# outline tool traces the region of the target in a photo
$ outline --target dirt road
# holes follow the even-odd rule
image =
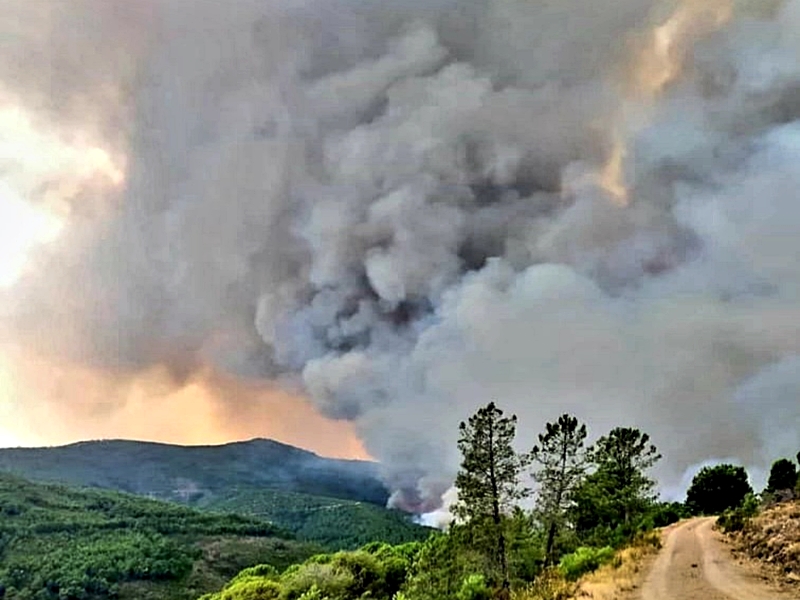
[[[797,596],[789,596],[771,587],[735,562],[717,533],[713,529],[714,518],[700,518],[677,525],[667,533],[664,545],[653,565],[641,589],[640,600],[790,600],[797,600]]]

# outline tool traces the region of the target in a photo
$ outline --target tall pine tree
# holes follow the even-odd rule
[[[539,485],[536,504],[537,515],[546,532],[545,556],[547,564],[553,564],[555,557],[555,544],[558,533],[566,525],[568,510],[572,505],[574,494],[585,478],[590,459],[590,450],[585,445],[587,434],[586,426],[580,423],[576,417],[564,414],[554,423],[547,423],[544,433],[538,435],[539,444],[533,447],[530,459],[540,467],[532,473],[534,479]]]
[[[462,456],[461,468],[455,480],[459,499],[453,510],[455,516],[465,521],[474,533],[473,540],[485,540],[486,552],[494,571],[491,575],[499,582],[503,596],[507,597],[509,592],[508,552],[504,521],[504,517],[518,500],[527,492],[520,487],[519,478],[525,461],[513,448],[517,420],[515,414],[507,418],[493,402],[478,410],[467,422],[460,423],[458,446]]]
[[[608,533],[615,530],[613,543],[624,541],[635,531],[638,519],[644,515],[655,500],[655,481],[648,476],[647,472],[661,457],[648,435],[635,428],[616,427],[609,434],[597,440],[591,457],[595,471],[587,477],[576,493],[576,505],[573,512],[579,534],[594,543],[599,540],[591,540],[592,536],[604,530]]]

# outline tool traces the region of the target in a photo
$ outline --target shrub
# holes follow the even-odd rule
[[[759,502],[758,497],[749,492],[745,497],[741,505],[734,509],[728,509],[717,519],[716,524],[723,532],[727,533],[739,531],[743,530],[749,519],[753,517],[758,513],[759,507]]]
[[[241,580],[225,589],[219,596],[214,596],[215,600],[277,600],[281,595],[281,586],[276,582],[261,578],[253,578]]]
[[[299,600],[324,600],[324,597],[321,591],[316,585],[311,585],[313,586],[300,596]]]
[[[260,564],[243,570],[238,573],[235,578],[231,580],[231,584],[235,583],[240,580],[258,577],[266,579],[276,579],[279,575],[277,570],[274,566],[267,564]]]
[[[727,533],[741,531],[744,527],[747,520],[743,513],[740,509],[729,509],[717,518],[716,524],[723,532]]]
[[[601,548],[584,547],[577,548],[574,553],[566,555],[562,558],[559,564],[559,570],[567,580],[574,581],[584,574],[594,571],[602,565],[612,561],[615,555],[613,548],[608,546]]]
[[[332,598],[344,598],[349,597],[354,584],[354,576],[349,572],[335,569],[331,564],[307,563],[283,576],[281,580],[283,589],[281,597],[287,600],[294,600],[299,598],[313,587],[317,587],[323,595]]]
[[[689,512],[684,504],[679,502],[666,502],[655,505],[651,513],[652,519],[652,523],[654,527],[664,527],[689,516]]]
[[[486,583],[484,576],[479,574],[473,574],[468,576],[463,580],[461,588],[456,596],[458,600],[488,600],[493,596]]]
[[[744,516],[749,518],[757,515],[758,514],[760,502],[758,496],[752,493],[748,493],[743,501],[741,506],[741,510]]]

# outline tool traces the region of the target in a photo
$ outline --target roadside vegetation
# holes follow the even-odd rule
[[[767,486],[759,496],[755,494],[748,483],[745,487],[742,483],[743,473],[746,481],[746,474],[743,468],[730,465],[721,465],[712,469],[705,469],[696,476],[688,493],[689,499],[700,500],[692,503],[687,499],[687,505],[692,507],[695,514],[718,514],[717,526],[726,533],[736,532],[744,530],[752,519],[765,510],[784,503],[797,504],[800,500],[800,474],[794,463],[790,459],[782,458],[775,461],[771,468]],[[796,458],[800,464],[800,452]]]
[[[770,572],[777,583],[800,587],[800,475],[794,462],[786,457],[773,462],[766,489],[758,496],[748,493],[739,505],[725,509],[717,520],[717,526],[731,538],[736,549],[758,562]],[[796,460],[800,464],[800,452]]]

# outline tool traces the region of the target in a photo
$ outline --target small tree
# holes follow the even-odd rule
[[[533,478],[539,485],[536,506],[538,515],[545,528],[546,533],[545,552],[545,561],[547,565],[554,564],[554,546],[557,534],[567,521],[567,512],[573,502],[574,493],[585,477],[589,462],[590,450],[585,447],[587,432],[585,424],[580,424],[576,417],[564,414],[554,423],[547,423],[545,432],[538,435],[539,445],[534,446],[530,459],[541,467],[533,472]]]
[[[748,494],[754,492],[748,481],[748,476],[744,467],[727,464],[710,467],[704,467],[694,478],[687,492],[686,506],[692,514],[722,514],[726,509],[739,507]]]
[[[517,420],[515,415],[508,417],[492,402],[472,416],[467,423],[462,422],[459,427],[460,434],[458,446],[462,456],[461,468],[457,475],[455,483],[459,499],[453,510],[454,514],[472,528],[475,542],[479,545],[486,545],[488,557],[498,576],[504,596],[508,596],[509,584],[507,545],[503,516],[527,492],[520,487],[519,476],[525,461],[513,448]]]
[[[794,490],[798,480],[798,473],[794,463],[788,459],[782,458],[774,462],[771,468],[767,488],[767,492],[774,492],[786,490]]]

